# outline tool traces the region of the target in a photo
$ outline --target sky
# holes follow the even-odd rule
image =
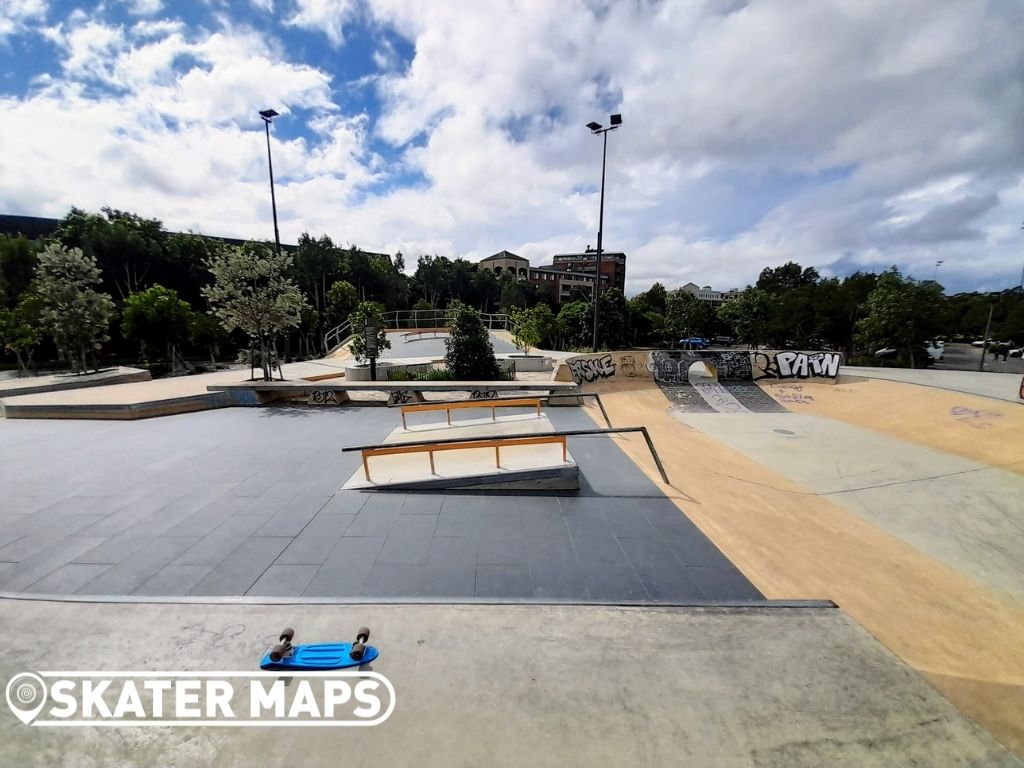
[[[61,217],[74,205],[95,212],[105,205],[161,220],[169,230],[273,240],[265,137],[259,109],[277,109],[271,137],[281,238],[293,244],[303,231],[373,251],[402,252],[411,271],[421,253],[477,260],[505,248],[542,266],[556,253],[597,245],[602,140],[584,126],[621,112],[622,128],[608,134],[604,248],[627,253],[627,295],[658,281],[671,288],[691,281],[723,290],[753,283],[762,268],[792,260],[833,277],[895,266],[918,279],[939,279],[948,292],[1003,289],[1020,283],[1024,257],[1024,18],[1019,0],[614,0],[82,0],[0,0],[0,213]]]

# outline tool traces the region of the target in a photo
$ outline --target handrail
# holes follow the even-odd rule
[[[500,407],[536,407],[537,418],[541,416],[541,400],[538,396],[531,398],[497,398],[482,400],[435,402],[401,406],[402,425],[403,429],[407,429],[406,417],[408,413],[445,410],[447,414],[447,424],[451,427],[451,411],[458,409],[481,408],[492,408],[492,421],[496,420],[495,408]]]
[[[671,485],[659,456],[645,426],[615,428],[600,428],[584,430],[565,430],[534,434],[532,437],[551,437],[562,436],[566,437],[640,432],[644,438],[665,484]],[[453,438],[437,440],[403,442],[401,446],[410,447],[486,441],[500,439],[494,436],[474,438]],[[382,446],[374,445],[343,447],[342,452],[370,450]],[[509,440],[518,438],[507,437],[502,439]]]
[[[446,327],[451,325],[455,315],[454,310],[396,310],[383,313],[383,327],[387,329],[418,328],[421,322],[430,322],[426,327]],[[352,331],[350,321],[346,321],[326,332],[323,339],[325,349],[328,354],[334,351]],[[479,313],[484,324],[490,330],[509,330],[510,324],[508,315],[503,313]]]
[[[362,448],[362,463],[366,480],[371,481],[368,461],[369,457],[413,453],[428,453],[430,462],[431,474],[435,474],[434,451],[491,448],[495,450],[496,467],[500,469],[500,447],[506,447],[541,444],[562,444],[562,462],[568,461],[566,440],[565,436],[553,435],[531,435],[529,436],[504,436],[488,439],[473,439],[458,441],[438,441],[412,444],[408,443],[384,446]]]

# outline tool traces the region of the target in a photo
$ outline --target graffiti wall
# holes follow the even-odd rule
[[[580,385],[627,378],[653,378],[660,383],[689,383],[690,369],[696,363],[701,363],[710,375],[719,381],[802,380],[836,383],[842,356],[835,352],[716,350],[656,350],[651,352],[613,352],[578,356],[566,359],[556,372],[556,380],[572,380]]]
[[[566,359],[555,372],[555,379],[566,381],[571,380],[580,385],[613,379],[634,378],[651,378],[648,366],[648,352],[610,352],[590,355],[582,355]]]

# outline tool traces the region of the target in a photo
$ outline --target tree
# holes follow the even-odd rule
[[[194,346],[207,351],[210,356],[211,366],[216,366],[221,347],[227,343],[228,336],[220,322],[212,315],[200,312],[193,315],[192,322],[189,332],[189,339]]]
[[[332,327],[339,325],[346,321],[358,305],[358,294],[356,288],[346,280],[340,280],[333,283],[327,293],[327,307],[326,314],[327,324]]]
[[[297,285],[288,275],[292,267],[292,257],[286,252],[278,253],[268,245],[249,242],[241,246],[227,248],[206,262],[215,282],[201,289],[227,333],[240,329],[259,344],[261,364],[265,381],[272,378],[271,352],[276,336],[284,330],[298,326],[302,309],[307,304]]]
[[[384,307],[379,302],[367,301],[360,303],[350,316],[351,332],[355,335],[349,348],[358,363],[366,356],[365,327],[367,320],[372,320],[377,329],[377,345],[379,352],[390,348],[390,342],[387,336],[383,315]]]
[[[0,235],[0,307],[15,307],[23,294],[27,291],[32,280],[36,264],[36,255],[32,244],[23,235],[15,238]]]
[[[511,323],[511,334],[515,345],[524,355],[528,356],[531,348],[540,346],[542,339],[542,332],[538,321],[539,317],[535,311],[541,307],[547,308],[550,315],[550,309],[545,305],[539,305],[531,309],[520,309],[514,308],[510,311],[509,316]]]
[[[94,368],[99,369],[94,355],[109,338],[107,331],[115,312],[114,303],[110,296],[95,289],[102,281],[95,257],[87,256],[78,248],[68,249],[59,244],[50,244],[39,254],[33,291],[39,297],[41,326],[53,339],[56,346],[68,355],[76,371],[85,372],[87,368],[87,353],[93,353]]]
[[[706,334],[714,319],[714,314],[709,304],[681,288],[669,293],[666,302],[665,329],[671,336],[672,342],[680,338]]]
[[[592,305],[588,302],[576,301],[562,305],[557,317],[557,324],[562,348],[575,351],[589,351],[590,343],[592,336]]]
[[[889,347],[897,349],[901,360],[914,367],[917,360],[922,360],[926,355],[924,344],[935,336],[941,325],[940,307],[941,299],[941,287],[931,281],[921,282],[908,278],[903,278],[895,266],[880,276],[866,303],[866,314],[857,324],[857,341],[870,349]]]
[[[747,288],[737,297],[719,307],[717,312],[719,319],[728,324],[740,341],[754,348],[766,340],[767,327],[773,315],[774,297],[762,290],[755,288]]]
[[[177,372],[180,346],[187,340],[194,321],[194,314],[188,303],[178,297],[177,292],[157,284],[145,290],[130,294],[126,300],[122,313],[121,329],[125,338],[139,341],[144,359],[148,351],[157,350],[164,351],[173,371]]]
[[[33,294],[25,294],[15,309],[0,308],[0,345],[15,355],[19,371],[19,377],[28,373],[32,366],[32,358],[34,350],[41,340],[40,323],[41,303],[38,297]]]
[[[501,379],[502,373],[495,357],[489,335],[481,320],[479,313],[474,309],[462,304],[456,304],[453,308],[455,313],[449,336],[445,341],[447,351],[446,358],[446,367],[455,380],[466,380],[489,381]]]
[[[618,288],[608,288],[600,293],[598,301],[598,337],[601,347],[605,349],[619,349],[625,345],[627,338],[627,310],[625,297]]]

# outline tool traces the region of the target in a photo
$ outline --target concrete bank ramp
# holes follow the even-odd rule
[[[57,728],[25,726],[6,711],[0,718],[0,766],[212,766],[566,766],[758,766],[799,767],[982,766],[997,768],[1022,765],[864,630],[835,608],[637,608],[543,605],[351,605],[101,604],[0,601],[0,623],[22,629],[8,634],[0,665],[3,681],[27,670],[252,670],[285,625],[296,628],[296,641],[337,641],[365,624],[381,654],[371,668],[395,687],[395,709],[386,723],[368,728],[295,727]]]

